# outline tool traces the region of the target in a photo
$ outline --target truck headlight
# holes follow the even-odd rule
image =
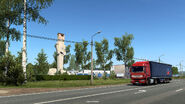
[[[144,76],[142,75],[133,75],[130,77],[137,78],[142,78]]]

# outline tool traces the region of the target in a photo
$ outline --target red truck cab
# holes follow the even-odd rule
[[[149,61],[144,61],[140,62],[137,62],[133,64],[130,70],[131,83],[136,84],[140,83],[141,84],[148,84],[149,81],[148,81],[151,76],[150,67]]]

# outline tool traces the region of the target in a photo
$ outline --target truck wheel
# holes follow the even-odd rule
[[[154,79],[154,83],[156,86],[157,82],[157,79]]]
[[[146,81],[146,85],[150,85],[150,80],[148,78]]]
[[[171,81],[168,79],[166,79],[166,83],[169,83]]]

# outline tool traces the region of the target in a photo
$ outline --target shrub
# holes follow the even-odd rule
[[[3,71],[1,69],[0,72],[0,83],[3,84],[5,83],[5,76]]]
[[[102,79],[106,80],[107,78],[107,73],[105,71],[102,77]]]
[[[111,71],[110,73],[110,77],[108,78],[112,79],[115,79],[116,77],[116,75],[114,71]]]
[[[91,76],[89,75],[35,75],[36,80],[39,81],[46,80],[44,81],[53,80],[90,80]]]
[[[47,74],[49,70],[49,64],[47,60],[47,56],[43,49],[42,48],[40,53],[38,53],[36,60],[35,68],[36,70],[35,69],[36,73],[34,74]]]
[[[11,66],[7,73],[6,78],[5,76],[6,82],[6,84],[9,84],[7,85],[12,84],[18,86],[18,85],[22,85],[23,84],[25,80],[22,68],[23,67],[19,64],[14,65],[16,66]]]
[[[15,56],[14,56],[9,53],[5,54],[7,55],[4,55],[0,61],[0,75],[1,77],[0,82],[4,84],[5,85],[22,85],[25,79],[24,80],[24,75],[21,64],[17,61],[16,60]]]
[[[33,66],[30,62],[27,66],[26,74],[27,76],[27,81],[34,81],[35,79],[35,77],[33,75],[35,74],[33,68],[34,70],[34,64]]]

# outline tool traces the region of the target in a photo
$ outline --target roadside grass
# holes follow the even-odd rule
[[[102,79],[98,79],[93,81],[93,85],[90,85],[90,80],[70,80],[66,81],[62,80],[48,81],[42,81],[28,82],[25,84],[21,86],[4,86],[0,85],[0,88],[60,88],[75,87],[80,87],[95,86],[106,85],[110,85],[123,84],[130,83],[130,79],[108,79],[104,80]]]
[[[181,76],[179,77],[172,77],[172,79],[185,79],[185,76]]]

